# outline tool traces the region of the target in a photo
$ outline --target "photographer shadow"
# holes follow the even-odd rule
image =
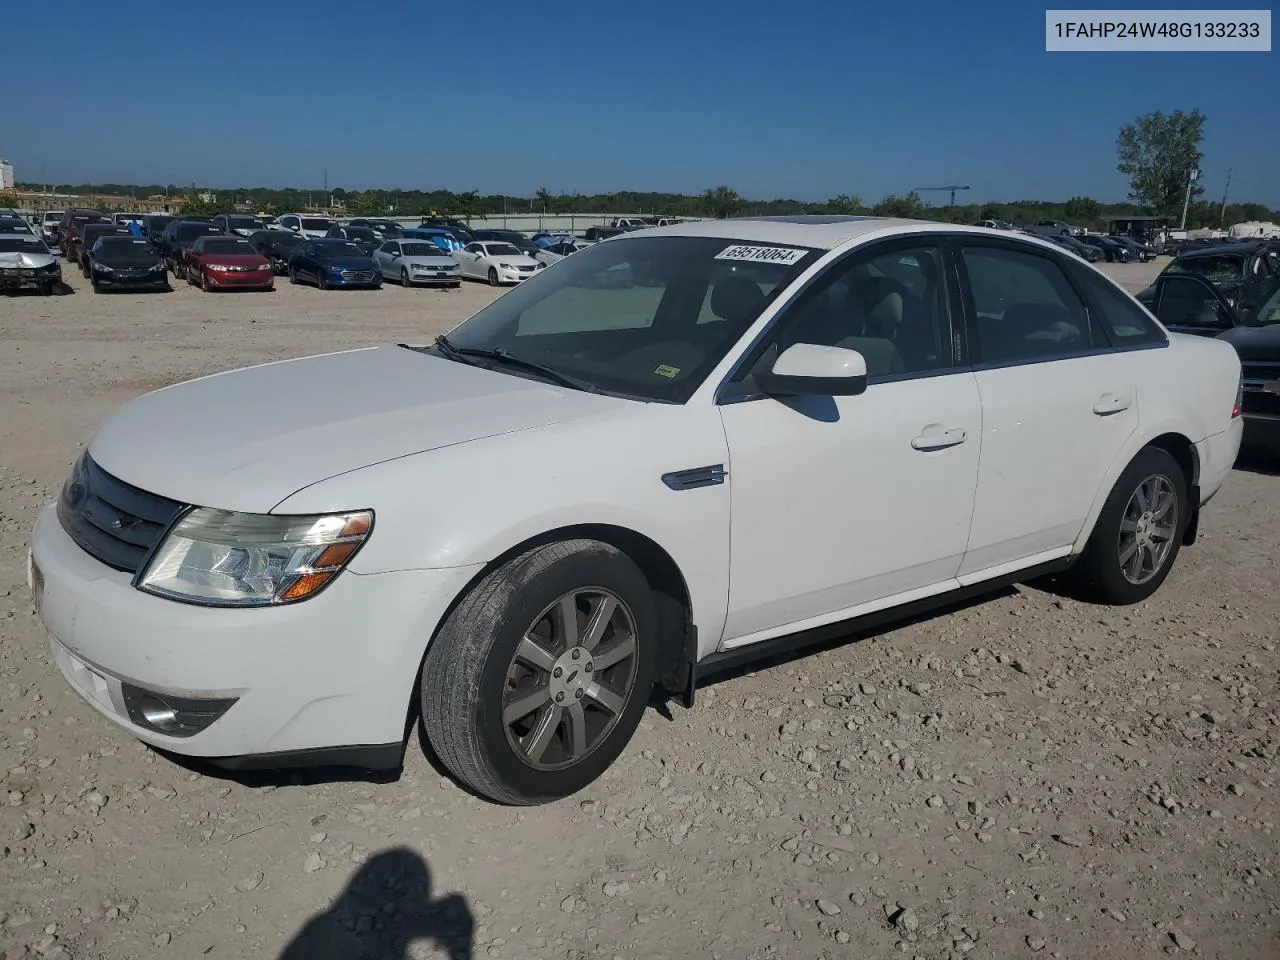
[[[408,960],[410,944],[424,940],[456,960],[468,960],[473,956],[474,919],[465,897],[457,894],[432,900],[430,869],[420,855],[404,847],[397,847],[371,856],[352,877],[346,887],[329,908],[311,918],[279,955],[281,960]]]

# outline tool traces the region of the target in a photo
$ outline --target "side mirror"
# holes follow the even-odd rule
[[[802,343],[797,343],[786,349],[773,363],[769,371],[756,374],[756,379],[762,391],[773,396],[851,396],[863,394],[867,387],[867,372],[865,357],[858,351],[839,347]]]

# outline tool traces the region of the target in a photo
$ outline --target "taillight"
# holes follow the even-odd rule
[[[1238,386],[1235,400],[1231,416],[1233,419],[1241,416],[1242,412],[1244,388],[1243,381],[1243,376],[1241,376]]]

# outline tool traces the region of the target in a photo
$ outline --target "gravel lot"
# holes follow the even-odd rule
[[[240,780],[187,768],[145,749],[84,706],[55,672],[25,587],[26,540],[38,506],[54,496],[79,448],[106,414],[129,397],[179,380],[251,363],[388,341],[425,341],[493,298],[489,288],[325,293],[282,283],[274,294],[204,294],[185,286],[168,295],[93,295],[77,275],[67,296],[0,298],[0,876],[0,958],[482,957],[515,958],[1022,957],[1153,957],[1167,953],[1246,960],[1280,955],[1280,849],[1275,830],[1280,668],[1276,555],[1280,550],[1280,478],[1268,465],[1241,466],[1205,512],[1201,536],[1151,603],[1107,610],[1031,588],[701,688],[695,710],[651,711],[616,768],[583,794],[549,807],[510,810],[474,799],[440,775],[414,743],[400,778],[387,782],[296,775]],[[1154,267],[1115,267],[1133,291],[1147,283]]]

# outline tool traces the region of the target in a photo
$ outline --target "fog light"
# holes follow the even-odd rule
[[[169,695],[143,689],[128,683],[122,683],[122,693],[130,719],[139,726],[170,736],[182,738],[190,737],[210,726],[237,702],[238,698],[188,698]]]

